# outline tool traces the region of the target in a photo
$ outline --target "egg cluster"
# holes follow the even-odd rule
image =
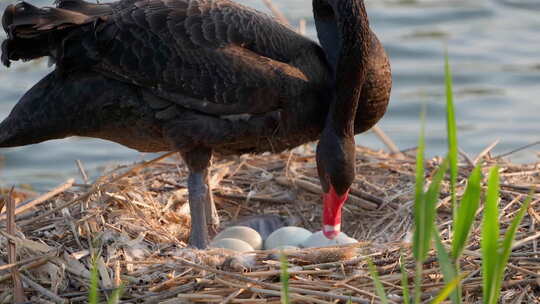
[[[263,249],[268,250],[289,250],[303,248],[323,247],[337,245],[357,243],[357,240],[348,236],[342,232],[335,238],[331,240],[325,237],[322,231],[313,233],[304,228],[293,226],[288,226],[280,228],[271,233],[264,241],[260,234],[255,230],[246,226],[233,226],[227,228],[218,234],[211,243],[210,246],[216,248],[224,248],[240,252],[244,252]]]

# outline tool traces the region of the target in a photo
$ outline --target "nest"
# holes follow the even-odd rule
[[[7,211],[0,215],[0,251],[4,265],[0,265],[0,304],[22,296],[33,303],[68,303],[87,302],[92,267],[97,268],[102,301],[116,288],[122,286],[122,303],[280,303],[280,264],[277,251],[257,251],[241,254],[222,249],[203,251],[187,248],[190,220],[187,204],[187,169],[175,155],[168,154],[152,161],[116,168],[93,183],[88,183],[82,169],[84,184],[75,184],[73,179],[41,196],[15,189],[0,202],[0,211],[5,203]],[[343,214],[344,232],[362,242],[352,245],[286,252],[289,266],[291,300],[302,303],[379,302],[366,264],[368,259],[374,261],[392,304],[402,302],[401,274],[399,270],[399,258],[403,253],[405,267],[412,282],[415,264],[410,249],[413,221],[412,217],[415,159],[408,153],[393,154],[357,147],[356,178]],[[321,206],[319,185],[312,146],[303,146],[287,153],[214,159],[210,179],[223,227],[245,216],[263,214],[275,214],[297,219],[297,225],[313,231],[320,229]],[[540,293],[540,253],[537,247],[538,232],[536,228],[540,220],[540,195],[536,194],[520,227],[503,284],[502,301],[515,303],[539,301]],[[487,166],[498,164],[501,169],[501,227],[504,231],[531,189],[540,184],[540,164],[517,165],[492,157],[486,152],[478,160]],[[476,303],[481,299],[480,214],[460,265],[467,276],[463,281],[464,303]],[[435,295],[444,283],[433,251],[425,264],[422,289],[426,300]],[[441,192],[438,222],[444,239],[449,237],[451,220],[450,193],[445,183]],[[474,162],[465,157],[460,167],[459,196]],[[428,178],[442,160],[434,158],[426,164]]]

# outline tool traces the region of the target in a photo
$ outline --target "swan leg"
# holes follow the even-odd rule
[[[205,201],[207,198],[207,191],[208,187],[204,182],[204,172],[190,172],[188,179],[189,203],[191,218],[191,233],[189,242],[193,246],[200,249],[205,249],[208,245],[208,230],[206,222],[205,208],[206,206]]]
[[[201,148],[197,148],[188,152],[181,153],[189,169],[188,184],[189,200],[189,204],[191,216],[191,227],[190,244],[196,248],[203,249],[208,246],[208,223],[212,228],[216,229],[219,224],[219,220],[212,196],[211,190],[209,184],[208,171],[211,161],[212,149]]]

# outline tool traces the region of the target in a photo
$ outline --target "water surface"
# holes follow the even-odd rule
[[[443,64],[444,50],[447,45],[453,70],[460,147],[473,157],[496,139],[502,140],[493,153],[502,153],[539,140],[540,84],[540,3],[535,0],[496,0],[458,1],[454,0],[390,1],[371,0],[367,4],[372,26],[390,55],[394,78],[393,92],[389,110],[380,125],[401,149],[415,147],[419,129],[418,114],[423,103],[428,106],[427,138],[428,152],[432,155],[445,152],[444,88]],[[74,161],[80,159],[94,177],[108,165],[129,163],[154,156],[140,153],[110,142],[84,138],[68,138],[20,148],[0,150],[3,163],[0,169],[0,185],[29,184],[42,191],[71,177],[79,177]],[[14,64],[10,69],[0,67],[0,118],[5,117],[21,95],[49,71],[45,60],[37,63]],[[316,40],[311,11],[311,0],[273,0],[295,26],[304,18],[307,22],[307,35]],[[536,161],[539,148],[533,148],[512,156],[512,160],[520,162]],[[385,148],[372,133],[357,136],[360,144],[375,148]],[[242,0],[245,5],[266,11],[260,0]],[[2,11],[10,1],[2,1],[0,7]],[[31,1],[40,5],[51,3],[47,1]]]

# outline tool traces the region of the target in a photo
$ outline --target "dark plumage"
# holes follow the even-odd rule
[[[373,126],[385,113],[391,86],[390,68],[385,52],[376,37],[369,29],[362,0],[314,0],[314,11],[322,47],[266,15],[227,0],[126,0],[105,4],[93,4],[78,0],[58,0],[56,8],[38,8],[25,2],[7,6],[1,22],[9,38],[2,43],[2,62],[8,67],[11,60],[29,60],[49,55],[56,64],[56,69],[26,93],[0,127],[0,147],[20,146],[75,135],[107,139],[141,151],[153,152],[175,150],[181,152],[191,172],[188,182],[193,223],[191,244],[203,248],[207,243],[206,219],[217,225],[217,216],[206,181],[212,153],[228,154],[278,152],[317,139],[325,126],[326,142],[319,150],[326,164],[321,182],[328,188],[325,172],[348,166],[354,170],[350,163],[350,137]],[[333,173],[329,180],[340,193],[349,188],[348,180],[340,181],[339,173]],[[365,18],[364,24],[350,23]],[[361,32],[354,26],[363,26]],[[349,48],[345,44],[359,46]]]

